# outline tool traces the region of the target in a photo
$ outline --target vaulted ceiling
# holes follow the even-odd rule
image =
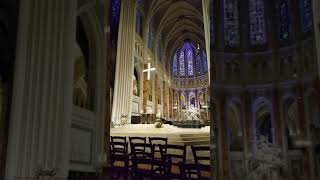
[[[185,41],[183,40],[189,39],[196,44],[200,44],[200,46],[205,48],[205,38],[202,8],[202,0],[144,0],[144,9],[147,16],[147,25],[149,25],[152,21],[154,26],[155,32],[155,42],[158,43],[159,34],[162,33],[164,40],[164,48],[166,51],[166,57],[171,59],[175,50]],[[168,61],[165,63],[169,63]]]

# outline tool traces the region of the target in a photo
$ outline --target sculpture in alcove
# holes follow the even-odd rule
[[[229,147],[231,151],[242,150],[243,148],[242,134],[241,127],[240,118],[239,105],[238,107],[235,103],[231,103],[228,107],[227,114],[227,125],[226,123],[227,129],[227,134],[229,145]]]
[[[135,96],[139,96],[139,86],[138,75],[136,69],[134,69],[133,82],[133,95]]]
[[[184,94],[181,94],[181,107],[182,109],[186,109],[186,98]]]
[[[298,128],[298,105],[296,101],[294,100],[288,100],[286,103],[287,107],[286,108],[286,121],[289,135],[291,136],[295,135],[299,135],[300,134],[300,130]]]
[[[195,98],[193,95],[190,99],[190,108],[195,108],[196,106]]]
[[[196,100],[194,92],[190,92],[189,95],[189,102],[190,100],[189,105],[189,109],[197,108],[196,107]]]
[[[258,116],[257,117],[256,127],[257,135],[261,135],[267,137],[269,142],[272,142],[272,129],[271,120],[271,116],[270,112],[266,112],[262,114],[261,114]]]
[[[74,43],[73,54],[74,64],[73,95],[73,99],[74,105],[89,110],[93,110],[94,106],[94,95],[95,81],[92,80],[90,70],[95,68],[91,66],[91,61],[90,44],[86,30],[80,18],[77,18],[76,31],[76,42]]]
[[[84,56],[81,50],[78,45],[76,45],[75,50],[76,54],[75,55],[74,68],[74,72],[73,96],[73,104],[80,107],[85,108],[87,108],[88,104],[87,103],[88,94],[87,77],[87,72],[86,61]]]
[[[200,109],[203,109],[203,106],[205,106],[205,100],[204,93],[202,92],[200,93],[199,94],[199,105]]]

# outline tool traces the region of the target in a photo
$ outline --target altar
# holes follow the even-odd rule
[[[156,121],[156,114],[148,113],[144,113],[140,114],[140,116],[132,116],[131,119],[131,124],[154,124]]]

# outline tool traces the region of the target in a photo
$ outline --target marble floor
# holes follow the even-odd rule
[[[170,125],[164,123],[163,128],[157,128],[152,124],[129,124],[115,128],[111,128],[110,133],[111,136],[124,136],[128,137],[132,136],[139,137],[168,137],[168,144],[187,145],[187,162],[193,162],[193,158],[191,149],[191,145],[210,146],[210,126],[207,126],[200,129],[198,128],[180,128]]]
[[[210,144],[210,126],[207,126],[200,129],[186,128],[179,128],[171,125],[165,124],[164,123],[163,128],[157,128],[152,124],[129,124],[115,128],[111,128],[110,135],[113,136],[125,136],[130,137],[128,136],[149,137],[167,137],[168,139],[168,143],[178,144],[183,145],[206,145]]]

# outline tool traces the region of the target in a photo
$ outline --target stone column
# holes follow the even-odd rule
[[[165,105],[164,96],[164,90],[163,92],[164,88],[164,84],[162,79],[159,80],[160,86],[161,98],[160,96],[162,108],[161,109],[162,113],[161,111],[161,116],[164,116],[165,112],[164,109]]]
[[[72,109],[73,60],[73,46],[75,42],[76,28],[76,1],[72,0],[38,1],[36,0],[20,1],[20,7],[17,44],[14,77],[13,93],[10,124],[8,151],[7,157],[6,180],[14,180],[20,177],[35,178],[39,170],[52,170],[56,168],[56,177],[67,178],[69,167],[69,149],[70,129]]]
[[[152,80],[152,99],[153,109],[153,113],[156,114],[157,112],[158,103],[157,100],[158,97],[157,96],[158,85],[157,80],[158,82],[158,78],[157,74],[153,74],[152,76],[151,74]]]
[[[217,92],[216,97],[217,97],[216,102],[216,106],[217,120],[217,124],[216,125],[218,130],[216,140],[217,147],[216,147],[218,151],[218,166],[216,170],[216,173],[218,173],[218,178],[222,180],[227,180],[231,177],[229,177],[230,173],[230,163],[227,139],[226,134],[226,129],[224,125],[226,118],[225,109],[225,105],[226,97],[221,88],[220,92]]]
[[[169,119],[170,115],[170,90],[168,84],[166,84],[166,89],[165,90],[166,96],[167,108],[166,106],[167,116]]]
[[[167,106],[168,106],[167,97],[168,96],[167,91],[167,84],[166,86],[165,81],[162,81],[163,88],[162,89],[163,98],[162,99],[163,108],[162,109],[163,113],[163,117],[168,117]]]
[[[211,69],[210,54],[210,0],[202,0],[203,19],[204,25],[205,36],[205,40],[206,48],[205,46],[207,56],[207,60],[209,79],[209,85],[210,83],[210,79],[211,79],[210,75]]]
[[[244,172],[245,174],[245,178],[248,178],[248,173],[249,175],[248,168],[248,162],[246,159],[250,149],[249,148],[250,138],[249,140],[250,135],[249,135],[248,131],[250,128],[250,121],[248,124],[248,116],[250,113],[250,107],[248,93],[247,91],[243,91],[241,95],[241,100],[242,104],[241,108],[241,112],[242,126],[241,124],[242,130],[243,148],[243,152],[245,168]]]
[[[309,118],[306,118],[305,111],[306,110],[305,105],[305,97],[303,92],[305,92],[306,91],[304,85],[300,84],[297,88],[298,88],[298,108],[300,123],[301,131],[301,135],[305,141],[310,142],[312,141],[310,125],[309,124],[311,123]],[[313,146],[312,144],[306,147],[306,152],[307,166],[309,178],[311,180],[315,180],[314,153]]]
[[[142,105],[143,109],[142,107],[144,113],[146,113],[147,109],[147,104],[149,96],[148,89],[149,87],[150,89],[149,84],[149,82],[148,82],[146,73],[143,73],[142,80],[143,78],[143,102],[142,100],[143,107]],[[145,70],[147,67],[147,65],[146,64],[143,65],[144,67]]]
[[[133,86],[132,82],[132,78],[134,70],[134,51],[135,29],[135,2],[130,0],[123,0],[121,4],[121,9],[119,29],[117,51],[115,76],[114,95],[112,113],[112,123],[118,124],[122,115],[127,115],[130,120],[131,117],[131,112],[132,100],[133,96],[132,91]]]
[[[313,8],[314,27],[316,46],[316,50],[318,66],[318,77],[320,77],[320,14],[319,10],[320,8],[320,4],[319,0],[312,0]]]
[[[181,108],[182,110],[181,105],[181,92],[179,89],[178,94],[178,99],[177,97],[178,103],[177,116],[177,118],[180,118]]]

